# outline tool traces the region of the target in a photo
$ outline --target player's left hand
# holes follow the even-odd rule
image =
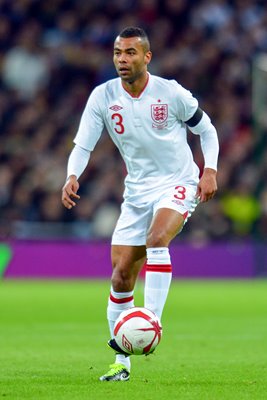
[[[217,183],[216,178],[217,172],[214,170],[210,168],[205,168],[201,177],[199,183],[197,187],[196,198],[198,198],[200,202],[206,202],[214,197],[214,196],[217,191]]]

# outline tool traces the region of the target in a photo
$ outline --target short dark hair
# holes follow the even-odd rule
[[[119,35],[121,37],[128,38],[133,37],[148,38],[146,33],[142,28],[138,27],[130,26],[132,27],[127,27],[122,30]]]
[[[143,45],[145,51],[149,51],[150,49],[150,43],[148,37],[146,33],[142,28],[138,27],[131,26],[125,28],[120,32],[119,37],[125,38],[138,37],[142,39]]]

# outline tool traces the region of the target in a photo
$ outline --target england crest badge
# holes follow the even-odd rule
[[[168,105],[166,104],[152,104],[151,107],[151,114],[153,122],[152,123],[152,127],[158,129],[162,129],[167,126],[168,110]]]

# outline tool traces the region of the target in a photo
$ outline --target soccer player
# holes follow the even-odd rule
[[[69,157],[66,182],[62,190],[62,202],[66,208],[71,209],[80,197],[77,193],[79,188],[78,179],[87,166],[90,156],[105,126],[124,159],[127,170],[123,203],[120,216],[112,236],[111,256],[113,269],[107,311],[111,339],[108,344],[116,351],[115,362],[107,373],[99,379],[103,381],[124,381],[130,378],[130,357],[125,356],[114,340],[113,335],[114,322],[123,310],[134,306],[134,288],[138,274],[145,262],[146,266],[144,306],[153,311],[160,319],[167,298],[172,276],[172,266],[168,247],[172,239],[179,233],[199,202],[206,202],[213,197],[217,189],[216,179],[217,163],[219,145],[216,131],[207,114],[199,107],[198,102],[191,93],[174,80],[168,80],[149,74],[147,69],[152,57],[149,40],[143,29],[136,27],[127,27],[115,38],[113,60],[119,77],[108,81],[94,89],[89,98],[81,118],[79,128],[74,141],[74,147]],[[203,174],[199,180],[199,170],[193,159],[192,153],[187,141],[187,126],[192,133],[200,136],[200,141],[205,163]]]

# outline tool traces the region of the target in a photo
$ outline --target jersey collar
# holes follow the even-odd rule
[[[150,74],[151,73],[147,72],[147,79],[145,84],[142,90],[138,96],[133,96],[130,92],[126,90],[122,84],[122,80],[121,82],[121,85],[124,92],[125,92],[133,99],[139,99],[142,95],[147,87],[150,79]]]

